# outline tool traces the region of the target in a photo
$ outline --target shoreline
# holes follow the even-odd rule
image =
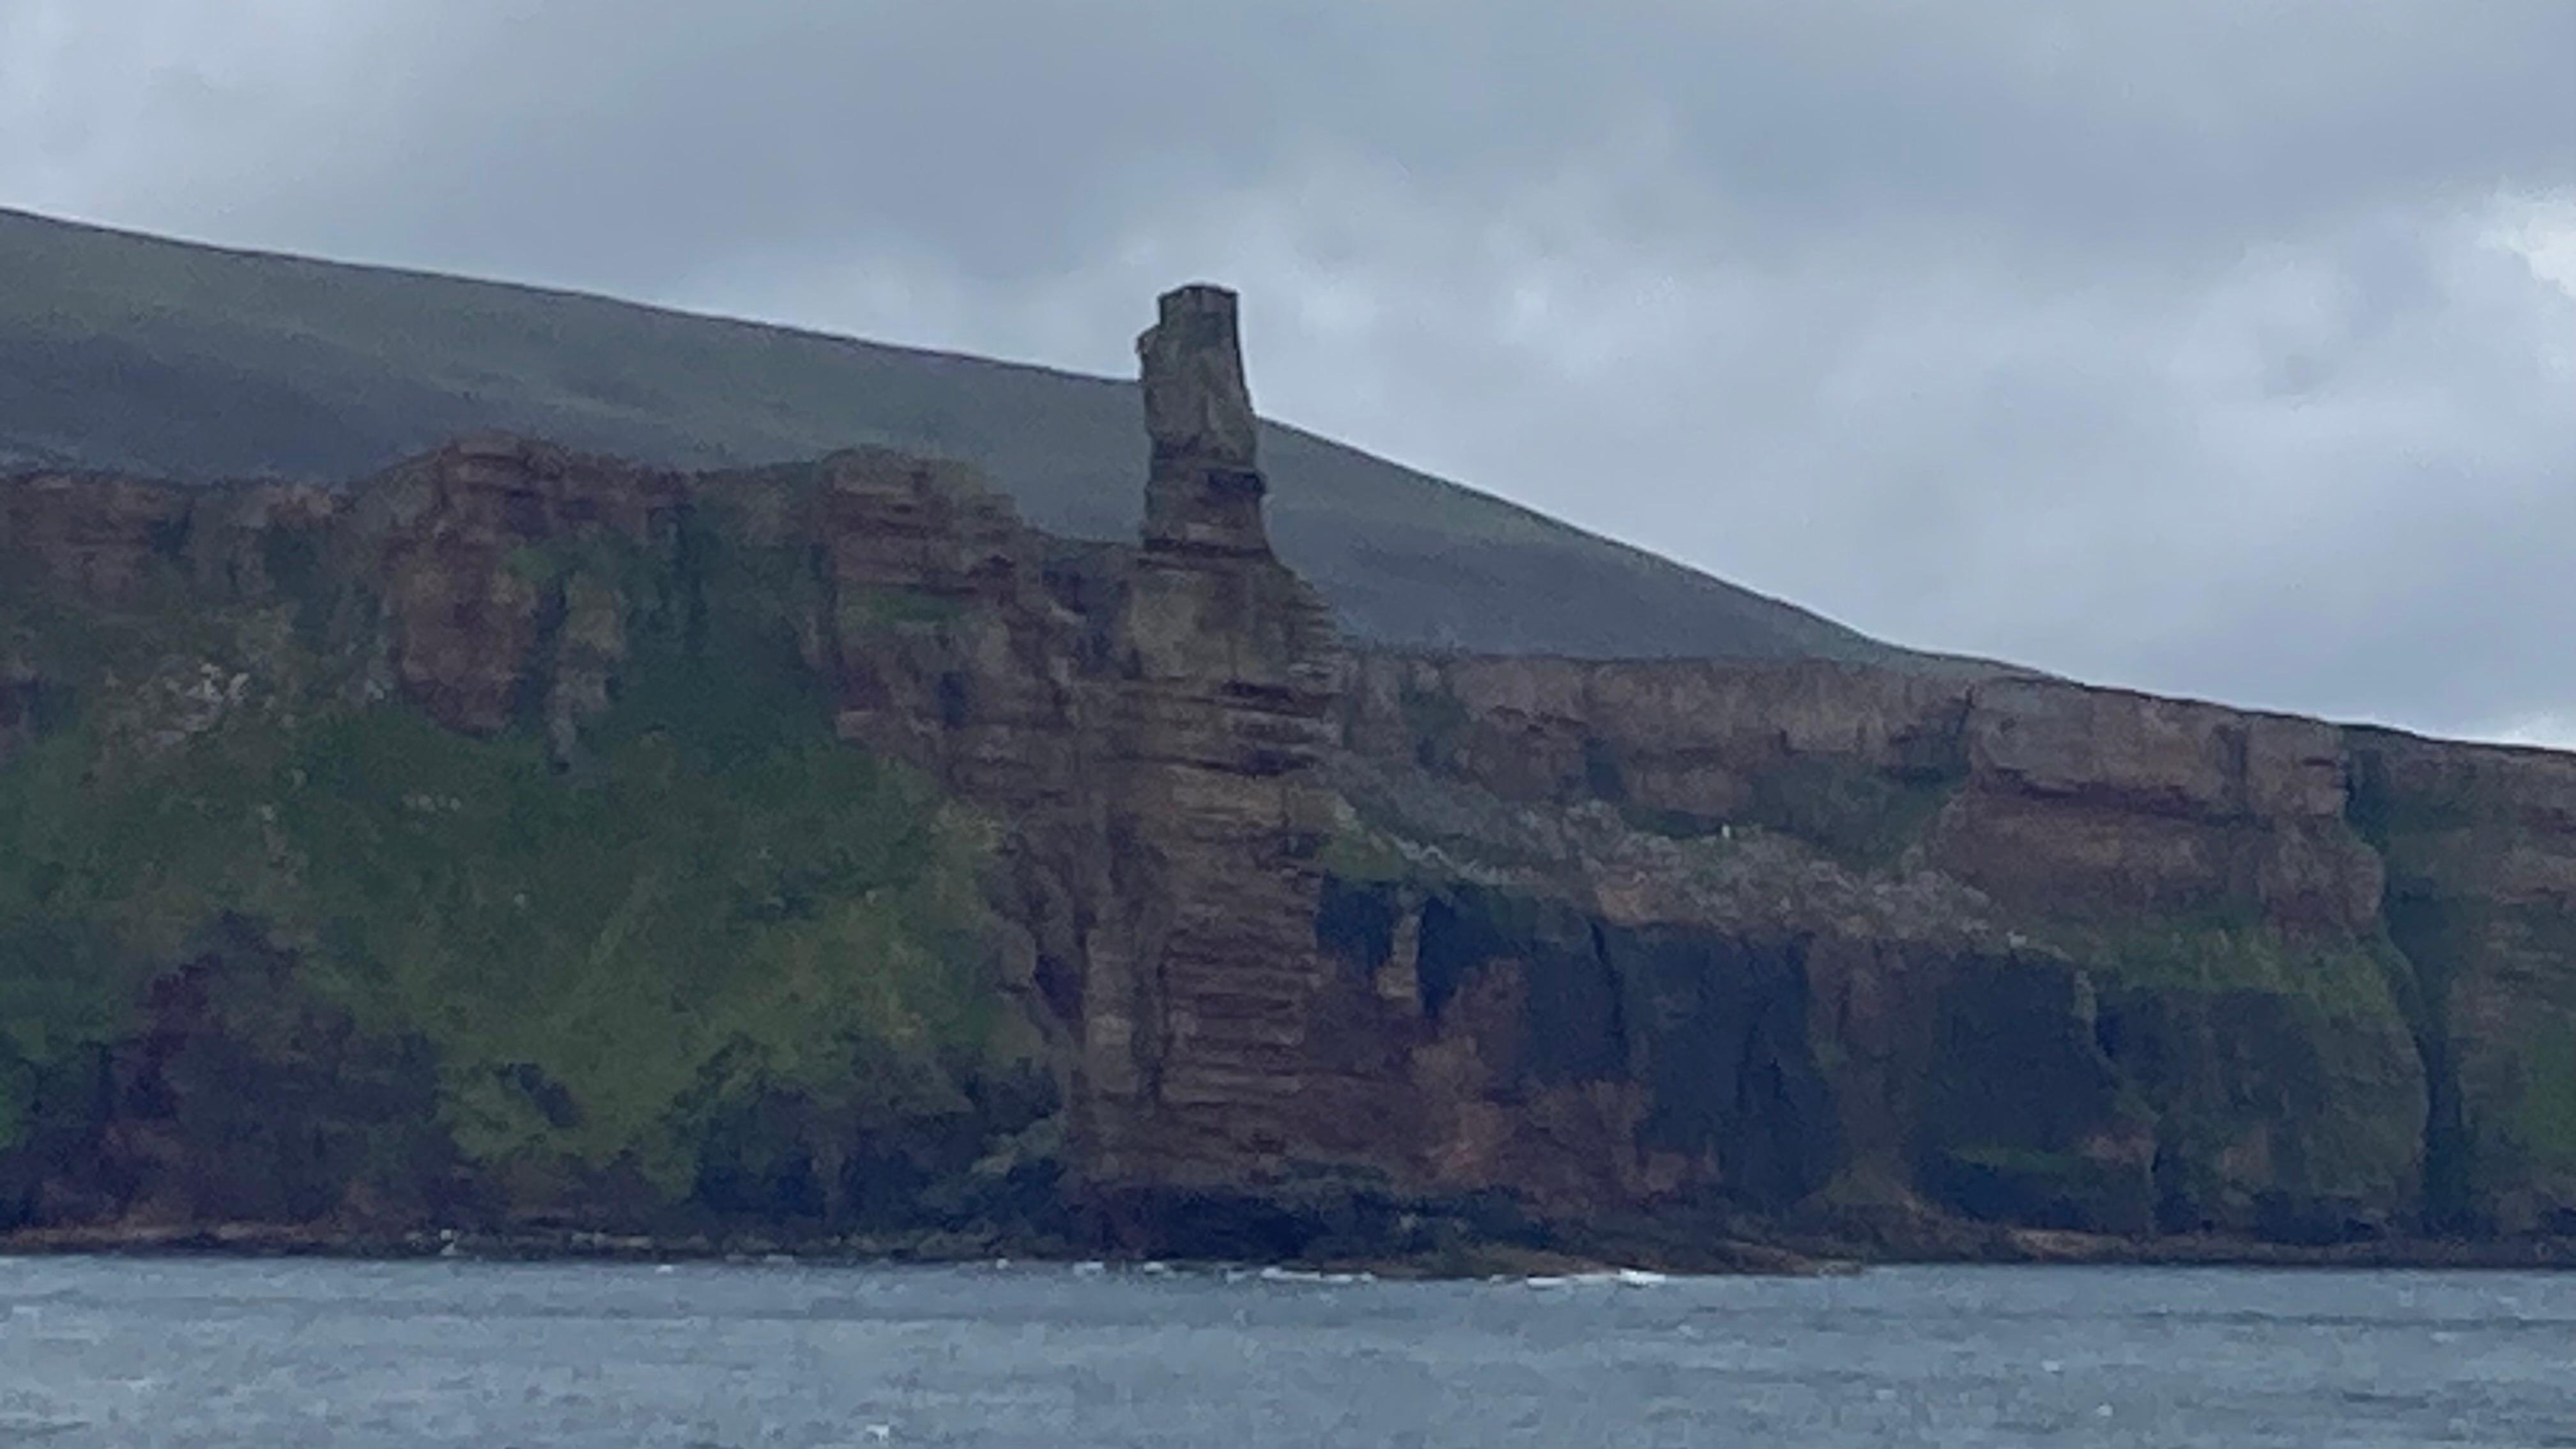
[[[320,1259],[374,1262],[457,1261],[468,1262],[858,1266],[1025,1264],[1250,1268],[1395,1281],[1463,1281],[1640,1273],[1671,1277],[1825,1276],[1904,1266],[2213,1267],[2370,1271],[2576,1271],[2576,1238],[2542,1237],[2487,1241],[2412,1239],[2311,1246],[2202,1235],[2137,1239],[2044,1229],[1993,1229],[1968,1242],[1867,1245],[1797,1234],[1765,1241],[1736,1239],[1694,1246],[1688,1253],[1541,1248],[1509,1243],[1468,1244],[1440,1252],[1220,1264],[976,1233],[931,1232],[816,1238],[664,1236],[579,1230],[516,1231],[414,1230],[373,1232],[257,1224],[24,1228],[0,1233],[0,1257]]]

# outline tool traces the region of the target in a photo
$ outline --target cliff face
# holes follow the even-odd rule
[[[1418,965],[1554,1005],[1505,1014],[1476,1039],[1480,1058],[1568,1048],[1565,998],[1592,1001],[1580,1069],[1502,1071],[1461,1103],[1524,1136],[1524,1118],[1496,1109],[1516,1091],[1584,1089],[1617,1105],[1617,1129],[1592,1132],[1584,1207],[1715,1198],[1901,1219],[1929,1211],[2122,1232],[2219,1230],[2305,1238],[2377,1234],[2412,1226],[2422,1174],[2427,1085],[2406,1007],[2413,981],[2380,929],[2380,861],[2344,821],[2346,756],[2327,726],[2012,677],[1959,685],[1835,667],[1379,657],[1357,667],[1343,716],[1358,811],[1335,890],[1365,893]],[[1452,1170],[1510,1175],[1462,1149]]]
[[[1078,1165],[1081,1203],[1151,1215],[1170,1190],[1262,1185],[1315,1155],[1297,1125],[1313,1091],[1306,1021],[1325,969],[1311,938],[1317,850],[1332,822],[1320,771],[1340,646],[1323,605],[1267,548],[1229,293],[1178,292],[1145,343],[1154,449],[1146,540],[1124,551],[1042,538],[962,467],[877,452],[803,466],[679,476],[498,435],[469,439],[340,492],[33,476],[0,483],[5,889],[0,891],[0,985],[14,993],[0,1076],[0,1221],[187,1220],[221,1212],[263,1168],[191,1127],[200,1094],[273,1095],[276,1071],[356,1075],[355,1058],[426,1062],[398,1104],[357,1120],[326,1091],[303,1091],[282,1130],[346,1139],[296,1208],[306,1216],[463,1214],[512,1221],[984,1222],[998,1212],[1056,1231],[1069,1203],[1056,1178]],[[231,1067],[192,1088],[167,1068],[210,1039]],[[430,1176],[359,1173],[358,1160],[440,1160]],[[243,1020],[226,1003],[254,989],[278,999]],[[315,1031],[344,1044],[307,1061]]]
[[[688,1225],[813,1233],[921,1226],[1244,1254],[1420,1242],[1464,1225],[1656,1223],[1683,1238],[1745,1213],[1903,1244],[1964,1220],[2146,1234],[2214,1230],[2287,1240],[2576,1229],[2576,762],[1998,675],[1944,679],[1830,664],[1437,657],[1345,649],[1316,595],[1271,556],[1229,293],[1188,288],[1140,341],[1150,462],[1139,546],[1070,544],[1033,532],[962,466],[867,451],[789,467],[683,475],[481,436],[342,490],[37,475],[0,482],[0,1226],[181,1223]]]
[[[999,912],[1041,851],[1001,847],[974,801],[1012,798],[1076,730],[1066,668],[1080,621],[1049,602],[1037,542],[953,469],[875,454],[719,479],[644,471],[512,438],[475,438],[341,492],[28,478],[0,487],[7,564],[0,629],[15,705],[0,822],[0,1221],[46,1225],[224,1220],[638,1224],[677,1213],[790,1228],[912,1219],[929,1184],[946,1184],[959,1214],[1049,1190],[1056,1087],[1027,932],[1004,932]]]
[[[2435,1080],[2427,1211],[2437,1225],[2468,1231],[2576,1232],[2576,759],[2544,751],[2455,745],[2372,730],[2348,731],[2351,822],[2385,860],[2383,911],[2389,935],[2411,964],[2422,992],[2426,1056]]]

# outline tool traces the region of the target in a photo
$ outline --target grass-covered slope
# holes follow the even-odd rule
[[[1132,537],[1142,461],[1133,384],[670,312],[586,296],[180,244],[0,211],[0,466],[53,463],[195,478],[268,475],[335,480],[364,474],[472,428],[505,427],[593,450],[681,467],[764,462],[872,443],[978,462],[1040,527],[1081,537]],[[1517,653],[1823,658],[1938,669],[1945,661],[1882,644],[1809,613],[1478,493],[1275,424],[1263,436],[1273,534],[1284,559],[1323,591],[1356,634],[1381,641]]]
[[[638,555],[624,561],[636,599],[622,688],[569,769],[531,724],[483,737],[444,729],[381,689],[371,582],[313,569],[284,597],[222,601],[159,574],[113,601],[76,602],[17,568],[0,581],[0,656],[43,679],[32,733],[0,767],[0,1225],[96,1222],[641,1222],[754,1220],[769,1231],[936,1216],[941,1181],[955,1212],[972,1216],[973,1163],[1052,1105],[981,942],[983,829],[916,774],[835,740],[820,687],[796,662],[790,620],[748,589]]]

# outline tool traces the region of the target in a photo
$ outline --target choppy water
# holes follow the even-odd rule
[[[0,1259],[0,1446],[797,1446],[900,1444],[1003,1446],[1796,1446],[2576,1446],[2576,1276],[2091,1269],[1899,1269],[1821,1280],[1679,1280],[1662,1284],[1338,1284],[1040,1267],[942,1269]]]

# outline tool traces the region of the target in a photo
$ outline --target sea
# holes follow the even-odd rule
[[[0,1257],[0,1446],[405,1446],[733,1449],[891,1445],[1231,1449],[1307,1446],[1795,1446],[2576,1446],[2576,1274],[1899,1266],[1816,1278],[1662,1278],[1649,1274],[1433,1283],[1153,1265],[810,1266],[792,1263],[640,1264]]]

